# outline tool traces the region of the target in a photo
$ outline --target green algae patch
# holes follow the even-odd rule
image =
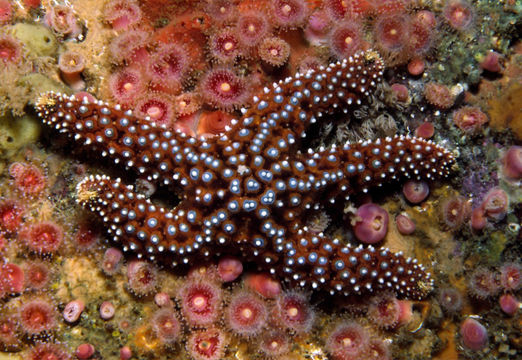
[[[6,116],[6,114],[12,114],[18,116],[24,116],[27,104],[34,105],[41,94],[50,91],[71,94],[72,90],[61,83],[42,74],[36,73],[30,73],[24,76],[11,72],[0,73],[0,99],[0,116]]]
[[[25,45],[25,47],[29,54],[35,57],[46,56],[54,56],[58,49],[58,43],[52,32],[46,27],[42,25],[23,23],[17,23],[12,27],[12,32],[15,37]]]
[[[21,87],[22,86],[30,91],[30,97],[29,104],[34,105],[36,101],[40,94],[47,92],[52,91],[59,93],[72,94],[72,90],[61,83],[50,78],[42,74],[36,73],[31,73],[21,78],[18,83]]]
[[[488,257],[489,263],[495,264],[500,262],[501,255],[505,248],[507,241],[506,235],[501,231],[496,231],[491,234],[489,241],[486,244],[484,254]]]
[[[16,118],[9,115],[0,117],[0,153],[2,157],[8,156],[22,147],[28,144],[33,143],[38,139],[41,129],[39,121],[33,117],[28,115]]]

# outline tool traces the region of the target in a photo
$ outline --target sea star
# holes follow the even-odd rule
[[[309,215],[330,204],[347,199],[351,195],[399,178],[431,179],[447,175],[454,160],[449,152],[429,141],[402,136],[302,152],[298,150],[299,138],[306,136],[307,126],[323,115],[359,105],[382,78],[383,64],[377,53],[368,50],[314,72],[299,74],[273,85],[254,98],[252,107],[240,110],[243,114],[224,135],[208,139],[198,139],[157,126],[148,119],[137,119],[132,113],[99,101],[93,103],[59,94],[47,93],[38,100],[37,107],[40,117],[60,131],[71,135],[86,146],[97,150],[155,183],[174,184],[181,187],[181,203],[171,210],[156,205],[127,186],[104,175],[89,176],[77,185],[78,202],[102,218],[114,240],[126,251],[174,266],[226,254],[234,254],[294,284],[343,294],[366,293],[378,289],[392,289],[400,295],[417,298],[423,297],[433,284],[430,275],[416,261],[385,249],[353,247],[309,229],[305,224]]]

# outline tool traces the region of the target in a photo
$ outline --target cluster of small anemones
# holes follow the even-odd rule
[[[180,30],[174,25],[159,32],[150,32],[143,21],[132,20],[142,14],[133,2],[112,1],[106,8],[111,10],[118,2],[118,11],[126,15],[117,20],[111,18],[117,15],[107,9],[106,24],[117,30],[124,29],[111,42],[109,48],[111,59],[117,66],[108,79],[108,91],[113,101],[134,110],[138,116],[146,117],[157,124],[185,131],[190,135],[212,135],[222,133],[223,127],[218,124],[223,118],[211,117],[200,123],[200,116],[208,110],[201,111],[204,105],[230,112],[247,103],[252,93],[252,84],[233,65],[234,59],[242,53],[244,39],[237,37],[238,33],[230,27],[223,28],[208,35],[203,33],[203,28],[193,30],[206,40],[206,44],[193,41],[169,41],[180,36]],[[208,6],[207,11],[215,11],[218,16],[212,19],[212,24],[222,24],[219,19],[228,19],[227,11],[232,9],[227,2],[219,6],[213,2]],[[220,63],[206,70],[202,55],[206,49],[209,53],[211,58]],[[256,36],[259,18],[255,17],[242,24],[247,28],[256,27]],[[130,8],[122,12],[122,8],[131,6]]]
[[[159,44],[153,47],[148,34],[140,30],[131,30],[117,36],[111,43],[110,51],[115,62],[121,64],[110,76],[108,80],[108,88],[113,101],[130,108],[134,109],[137,115],[146,118],[160,125],[172,128],[176,116],[172,97],[180,94],[189,71],[189,65],[192,61],[183,45],[174,43],[168,44]]]
[[[433,47],[436,22],[435,14],[428,10],[419,10],[414,12],[407,8],[405,1],[371,2],[345,2],[332,0],[325,2],[325,7],[312,12],[308,20],[305,36],[313,45],[329,45],[332,55],[340,59],[353,55],[356,51],[365,49],[371,46],[377,48],[390,65],[403,64],[410,60],[420,61]]]
[[[216,64],[205,72],[199,81],[198,90],[205,102],[219,109],[230,111],[247,104],[257,87],[257,83],[252,77],[248,78],[244,76],[245,71],[254,73],[259,59],[265,65],[268,72],[281,68],[288,63],[291,50],[290,44],[276,33],[276,29],[284,31],[303,27],[308,16],[308,8],[305,2],[297,0],[278,0],[269,2],[267,9],[253,5],[240,8],[230,1],[208,1],[203,10],[212,23],[205,32],[207,53],[211,61]],[[249,64],[249,68],[238,69],[233,63],[240,58]]]
[[[68,347],[60,344],[64,327],[74,326],[78,323],[85,308],[84,299],[57,296],[56,285],[63,278],[61,266],[64,255],[68,258],[71,253],[81,256],[91,256],[99,241],[99,235],[92,223],[81,221],[71,226],[62,213],[59,218],[55,216],[56,208],[48,195],[52,193],[53,201],[64,192],[60,187],[65,186],[56,175],[46,175],[43,166],[32,161],[12,163],[7,170],[9,180],[3,190],[10,195],[0,194],[0,266],[0,298],[2,302],[2,313],[0,317],[0,350],[23,352],[23,359],[70,359],[73,355]],[[94,347],[87,343],[78,346],[74,353],[78,359],[86,359],[94,353]],[[111,307],[103,304],[100,308],[100,318],[105,319]],[[33,152],[27,151],[25,157],[30,158]]]
[[[21,248],[30,256],[40,257],[57,254],[64,242],[64,229],[62,225],[52,219],[53,204],[44,201],[48,191],[49,181],[43,170],[40,166],[26,162],[15,162],[10,165],[8,170],[10,177],[9,197],[0,197],[0,236],[2,240],[0,244],[0,252],[7,252],[8,248],[14,250]]]
[[[26,350],[26,360],[51,358],[52,353],[57,356],[52,359],[68,359],[70,355],[61,345],[54,343],[56,339],[56,332],[60,322],[60,317],[57,306],[49,291],[52,277],[51,264],[44,260],[27,260],[19,265],[8,262],[0,266],[0,297],[3,301],[2,308],[2,315],[0,315],[0,350],[15,351]],[[37,344],[27,347],[25,339],[36,340]]]
[[[210,55],[214,56],[227,49],[234,49],[234,56],[253,57],[257,56],[255,48],[264,38],[269,37],[277,30],[284,31],[305,26],[309,13],[308,5],[304,1],[298,0],[273,0],[263,7],[246,5],[241,8],[236,6],[232,1],[208,1],[203,11],[214,21],[208,30],[212,35],[211,40],[217,36],[230,39],[222,43],[220,47],[210,45]]]
[[[442,21],[459,31],[468,28],[473,19],[471,7],[463,1],[450,1],[439,16],[429,9],[411,9],[404,0],[381,2],[359,2],[325,1],[323,6],[300,0],[274,0],[260,5],[224,0],[202,1],[199,7],[195,7],[182,15],[169,14],[170,25],[152,30],[145,16],[148,5],[133,1],[111,0],[104,5],[102,17],[103,23],[114,30],[116,35],[109,46],[110,57],[116,66],[107,81],[107,89],[113,101],[135,110],[137,114],[162,125],[184,131],[191,135],[217,135],[222,127],[212,124],[223,119],[213,116],[200,123],[201,115],[216,108],[230,113],[249,103],[251,97],[259,87],[258,79],[272,81],[287,73],[285,67],[307,69],[299,64],[300,50],[305,43],[300,35],[312,45],[304,51],[304,58],[322,54],[317,60],[322,65],[329,56],[340,59],[348,57],[359,50],[375,47],[391,65],[408,63],[408,70],[412,76],[421,75],[426,67],[425,58],[434,44],[435,27]],[[426,85],[425,96],[428,102],[444,110],[453,104],[454,97],[451,93],[441,96],[447,88],[439,84],[431,83]],[[73,87],[82,86],[77,72],[84,60],[71,58],[74,54],[64,52],[62,65],[68,69],[62,71],[62,78]],[[178,99],[187,93],[194,99],[189,107],[178,106]],[[205,55],[209,63],[205,65]]]
[[[479,267],[472,272],[468,278],[468,290],[472,298],[482,301],[494,298],[500,293],[502,293],[499,299],[499,304],[502,311],[509,315],[514,315],[520,307],[520,302],[516,296],[522,285],[522,264],[516,262],[506,262],[498,269],[493,270],[486,267]]]
[[[482,230],[490,223],[496,223],[504,219],[508,212],[509,208],[509,197],[506,191],[498,187],[493,187],[481,198],[475,199],[472,204],[471,200],[461,195],[445,197],[439,202],[440,215],[440,219],[444,227],[453,230],[459,229],[463,225],[469,222],[470,227],[477,232]],[[426,183],[426,192],[430,191]]]
[[[498,270],[485,267],[477,267],[468,277],[468,290],[472,300],[485,302],[498,297],[498,304],[503,313],[509,316],[514,316],[522,306],[517,296],[522,284],[521,276],[522,266],[519,262],[505,262]],[[488,324],[485,324],[477,318],[468,317],[461,323],[459,335],[462,343],[468,350],[475,351],[482,351],[488,346],[489,340],[489,336],[487,328]],[[458,290],[449,288],[440,290],[439,301],[445,310],[451,313],[454,313],[461,310],[462,304],[462,297]],[[497,296],[501,293],[500,297]]]
[[[39,25],[35,25],[28,22],[29,15],[35,15],[34,9],[40,7],[40,0],[28,0],[15,2],[8,0],[1,0],[0,5],[0,75],[9,76],[9,80],[3,79],[5,96],[2,114],[10,112],[16,115],[24,114],[27,103],[43,89],[41,85],[35,86],[29,82],[24,84],[22,78],[33,72],[49,78],[54,76],[55,70],[59,70],[62,80],[74,90],[79,91],[85,87],[85,83],[81,76],[85,62],[83,55],[74,51],[67,50],[67,46],[63,46],[61,53],[58,57],[53,59],[57,42],[69,43],[76,42],[82,38],[83,27],[71,6],[62,4],[46,4],[45,9],[38,10]],[[13,96],[13,92],[8,86],[26,90],[24,95],[20,96],[24,91],[17,90],[17,96]],[[39,26],[48,28],[38,29]],[[36,37],[31,33],[38,33]]]
[[[116,66],[108,78],[107,89],[112,101],[135,110],[138,116],[146,117],[158,124],[172,128],[177,117],[182,114],[175,105],[175,98],[183,93],[187,86],[193,88],[191,77],[191,72],[195,70],[201,70],[203,63],[199,60],[204,48],[195,41],[184,37],[175,24],[164,29],[156,31],[152,30],[144,14],[148,5],[133,1],[112,0],[105,4],[102,15],[105,26],[112,28],[116,35],[111,41],[108,48],[110,59]],[[191,112],[198,111],[199,107],[192,108]]]
[[[7,190],[9,197],[0,194],[0,298],[2,302],[2,313],[0,317],[0,351],[24,351],[24,359],[33,360],[51,358],[60,360],[72,358],[70,352],[62,345],[58,343],[61,338],[58,330],[62,321],[68,323],[76,321],[83,310],[83,303],[80,299],[67,303],[61,316],[54,294],[53,287],[59,268],[57,258],[64,254],[67,229],[61,222],[53,219],[54,206],[46,199],[54,180],[46,175],[41,166],[28,162],[14,162],[7,168],[10,180]],[[98,239],[91,224],[83,224],[75,232],[72,241],[76,249],[82,250],[91,249]]]
[[[153,280],[158,275],[151,270],[152,265],[141,261],[130,262],[127,272],[129,290],[140,297],[154,294],[153,299],[158,308],[152,313],[145,326],[151,331],[155,340],[150,340],[168,349],[183,342],[186,353],[193,359],[222,359],[230,342],[245,342],[255,352],[270,357],[282,355],[290,352],[292,339],[297,336],[305,336],[313,328],[315,320],[315,309],[310,305],[309,294],[296,291],[281,291],[281,285],[265,274],[252,274],[244,278],[241,284],[227,284],[238,279],[244,268],[238,259],[225,257],[216,265],[195,268],[189,272],[188,276],[171,291],[168,287],[158,292],[158,282]],[[135,275],[144,267],[149,267],[146,276],[144,270],[139,276]],[[136,343],[137,351],[146,351],[140,344]]]
[[[412,302],[398,299],[390,293],[372,297],[367,305],[362,305],[361,310],[369,321],[363,326],[355,320],[338,321],[324,328],[317,328],[318,312],[311,304],[310,294],[299,290],[282,290],[281,284],[266,274],[248,274],[242,278],[243,265],[237,258],[223,257],[216,266],[210,265],[193,268],[183,280],[172,287],[158,281],[158,274],[153,265],[139,260],[129,263],[127,272],[128,280],[128,290],[145,301],[153,300],[156,307],[139,328],[135,348],[138,353],[146,353],[153,349],[158,352],[182,348],[191,359],[219,359],[227,356],[227,349],[244,346],[249,353],[271,358],[285,356],[302,355],[304,350],[294,344],[316,342],[335,358],[342,359],[352,356],[365,356],[370,359],[391,359],[390,348],[380,337],[381,332],[392,331],[409,322],[412,317]],[[148,268],[137,276],[138,269]]]
[[[509,197],[505,190],[504,190],[499,187],[493,187],[486,193],[479,204],[473,209],[470,222],[473,230],[479,231],[485,228],[489,222],[498,222],[506,216],[509,208]]]
[[[339,360],[346,359],[371,359],[392,360],[391,353],[386,343],[369,329],[355,320],[351,319],[347,319],[335,323],[328,332],[325,342],[325,349],[331,354],[333,359]]]

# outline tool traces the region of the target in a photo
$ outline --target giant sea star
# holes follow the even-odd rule
[[[299,74],[266,88],[242,114],[223,135],[208,139],[198,139],[157,126],[146,119],[138,119],[128,110],[99,101],[92,103],[63,95],[50,93],[43,95],[37,102],[38,114],[50,125],[129,168],[153,182],[181,186],[181,202],[171,210],[156,205],[121,182],[105,176],[89,176],[77,185],[78,202],[102,218],[114,240],[126,251],[174,266],[223,254],[235,254],[247,261],[252,261],[289,282],[305,287],[349,294],[369,292],[379,289],[392,289],[399,295],[416,298],[423,297],[433,284],[428,272],[414,260],[385,249],[354,247],[310,230],[305,224],[307,217],[322,207],[389,181],[404,178],[430,179],[447,175],[454,160],[450,153],[432,142],[403,136],[303,152],[299,151],[298,140],[306,135],[307,126],[326,113],[341,111],[360,104],[382,79],[383,65],[379,55],[369,50],[315,72]]]

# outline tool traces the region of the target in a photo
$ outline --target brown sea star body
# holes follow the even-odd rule
[[[364,52],[315,72],[300,74],[267,88],[253,99],[253,106],[242,110],[243,116],[232,122],[232,127],[223,135],[208,139],[199,139],[158,127],[146,119],[139,119],[118,106],[111,107],[101,101],[92,103],[57,94],[46,94],[38,100],[39,115],[50,125],[129,168],[153,182],[179,186],[182,200],[173,210],[157,206],[128,186],[106,176],[90,176],[77,185],[79,203],[102,218],[114,240],[125,250],[146,258],[175,266],[224,254],[235,254],[292,283],[304,287],[348,294],[369,292],[382,289],[392,289],[401,296],[421,298],[431,286],[430,276],[416,261],[385,249],[353,247],[309,230],[305,224],[308,217],[325,206],[348,198],[350,194],[404,178],[429,179],[447,176],[454,160],[449,152],[429,141],[401,136],[300,153],[298,145],[309,124],[325,114],[342,111],[360,104],[382,78],[383,64],[375,52]]]

